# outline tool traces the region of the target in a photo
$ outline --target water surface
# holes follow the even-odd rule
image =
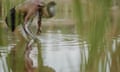
[[[45,66],[48,66],[52,68],[57,72],[79,72],[80,58],[80,44],[79,40],[80,41],[79,37],[77,33],[75,33],[75,30],[70,31],[68,30],[70,32],[64,32],[61,30],[48,30],[44,32],[39,36],[38,37],[40,41],[42,50],[42,55],[43,61]],[[8,67],[6,62],[6,58],[5,58],[9,53],[11,49],[11,48],[15,46],[17,41],[18,41],[20,40],[15,40],[13,35],[11,34],[10,33],[8,39],[10,42],[9,46],[5,48],[1,48],[0,51],[2,55],[0,59],[0,70],[1,70],[0,72],[8,72],[6,71]],[[30,56],[32,58],[34,65],[34,67],[37,67],[38,65],[37,59],[38,53],[36,45],[33,45],[32,50]]]

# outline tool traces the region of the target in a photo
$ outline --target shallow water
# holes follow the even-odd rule
[[[62,30],[55,30],[57,31],[51,30],[49,30],[44,32],[39,36],[38,37],[40,41],[42,50],[42,55],[43,61],[45,66],[48,66],[52,68],[57,72],[79,72],[80,58],[80,42],[79,42],[80,40],[78,36],[75,32],[76,31],[74,31],[63,33]],[[10,42],[9,46],[4,48],[2,47],[1,46],[0,51],[2,55],[0,58],[0,72],[9,72],[7,71],[8,67],[6,62],[6,58],[5,58],[8,54],[10,52],[11,48],[15,46],[16,45],[15,41],[16,42],[20,40],[14,40],[14,35],[13,37],[10,33],[8,39]],[[37,47],[34,45],[32,48],[32,50],[30,56],[32,58],[34,67],[37,67],[38,66],[37,59],[38,54]]]
[[[80,51],[79,46],[79,42],[78,35],[76,34],[62,34],[61,31],[56,32],[58,33],[50,32],[49,30],[49,32],[42,34],[40,38],[41,40],[43,50],[44,64],[49,66],[55,69],[56,71],[57,72],[79,72],[79,64],[80,58],[79,53]]]
[[[40,43],[39,43],[41,46],[42,58],[44,66],[47,66],[53,69],[57,72],[85,72],[80,70],[81,69],[81,65],[80,64],[84,65],[82,66],[84,67],[88,59],[88,46],[87,41],[82,40],[78,34],[77,35],[76,31],[74,27],[69,27],[65,28],[59,29],[54,28],[56,29],[47,28],[48,30],[41,32],[43,33],[39,36],[38,36]],[[10,54],[11,48],[15,46],[17,41],[18,43],[20,40],[15,39],[13,35],[11,34],[9,34],[8,39],[9,43],[8,46],[4,47],[0,47],[0,72],[11,72],[7,70],[9,66],[7,63],[6,57]],[[112,56],[111,54],[115,52],[117,48],[116,46],[120,43],[120,36],[116,37],[118,38],[113,38],[112,47],[112,51],[110,50],[106,51],[107,55],[105,58],[108,58],[108,61],[106,61],[106,71],[104,72],[110,72],[110,66],[112,62]],[[34,67],[38,67],[38,56],[41,57],[38,54],[38,48],[35,43],[32,47],[32,51],[31,52],[30,57],[33,61],[33,65]],[[99,67],[99,71],[102,72],[102,71],[101,67]],[[99,66],[101,65],[101,62],[99,62]],[[117,64],[112,64],[115,65]]]

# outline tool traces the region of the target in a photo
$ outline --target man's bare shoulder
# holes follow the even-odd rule
[[[24,1],[24,2],[17,5],[16,8],[17,11],[22,12],[29,10],[30,7],[31,9],[34,5],[35,4],[28,0],[26,1]]]

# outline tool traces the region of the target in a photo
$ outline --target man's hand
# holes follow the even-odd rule
[[[35,41],[33,42],[39,42],[40,41],[38,37],[36,35],[33,40]]]
[[[38,27],[36,34],[36,35],[40,35],[41,31],[40,27],[39,29]]]

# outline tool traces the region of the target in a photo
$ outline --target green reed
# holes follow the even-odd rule
[[[6,59],[8,68],[7,70],[5,70],[7,68],[4,68],[4,72],[5,71],[9,70],[7,71],[10,72],[11,72],[12,69],[12,72],[24,72],[25,67],[23,66],[25,66],[24,63],[24,56],[25,46],[26,44],[24,39],[21,39],[21,41],[17,42],[16,45],[12,51],[11,49],[11,52],[7,55]],[[16,5],[23,1],[24,0],[2,0],[2,4],[1,4],[3,9],[2,10],[2,21],[4,22],[5,18],[7,15],[7,14],[11,8],[12,8]],[[8,37],[7,33],[9,33],[5,30],[7,28],[3,28],[3,31],[6,31],[5,33],[7,37],[5,37],[7,38],[3,40],[6,40],[8,41]],[[4,24],[6,23],[2,23]],[[3,33],[2,34],[3,36]]]
[[[23,36],[20,36],[22,35],[18,32],[16,32],[15,35],[14,39],[18,38],[20,41],[19,42],[15,42],[16,45],[14,47],[7,56],[6,59],[7,60],[8,72],[12,72],[10,71],[11,69],[12,71],[13,72],[26,72],[25,69],[26,62],[24,61],[26,61],[25,57],[25,53],[27,50],[26,51],[27,45],[27,43],[26,38],[25,40]],[[3,0],[2,3],[2,9],[3,7],[2,14],[2,20],[4,21],[6,16],[8,13],[10,9],[24,1],[25,0]],[[44,67],[43,64],[41,51],[41,47],[40,42],[38,43],[37,41],[38,53],[38,68],[34,68],[36,69],[35,72],[38,72],[42,70],[40,69],[45,70],[41,68]],[[5,69],[4,71],[6,71]]]
[[[4,27],[5,26],[4,23],[5,18],[7,14],[10,9],[11,8],[23,1],[24,0],[0,0],[0,4],[1,2],[0,7],[0,45],[6,45],[7,41],[7,35],[3,34],[7,32],[6,31]]]
[[[6,42],[6,38],[3,30],[3,26],[2,23],[3,25],[2,18],[2,0],[0,0],[0,46],[4,46]]]
[[[79,32],[80,37],[87,41],[89,46],[88,49],[88,59],[85,58],[85,63],[81,64],[81,69],[80,67],[81,72],[106,72],[107,62],[109,61],[108,56],[107,57],[109,50],[111,53],[112,45],[112,38],[116,36],[117,35],[119,35],[119,31],[120,31],[118,27],[120,26],[118,21],[119,21],[119,14],[117,15],[118,17],[116,18],[117,17],[111,14],[113,14],[111,10],[112,4],[112,0],[75,0],[73,1],[74,5],[74,14],[77,21],[77,25],[76,23],[78,34]],[[116,47],[117,49],[120,47]],[[113,20],[113,22],[110,21]],[[116,20],[117,18],[118,20]],[[118,54],[117,56],[119,56]],[[101,67],[100,65],[101,63]],[[108,66],[110,67],[110,65]],[[111,68],[112,70],[112,66]],[[112,72],[114,71],[110,71]],[[111,56],[112,58],[112,55]]]

